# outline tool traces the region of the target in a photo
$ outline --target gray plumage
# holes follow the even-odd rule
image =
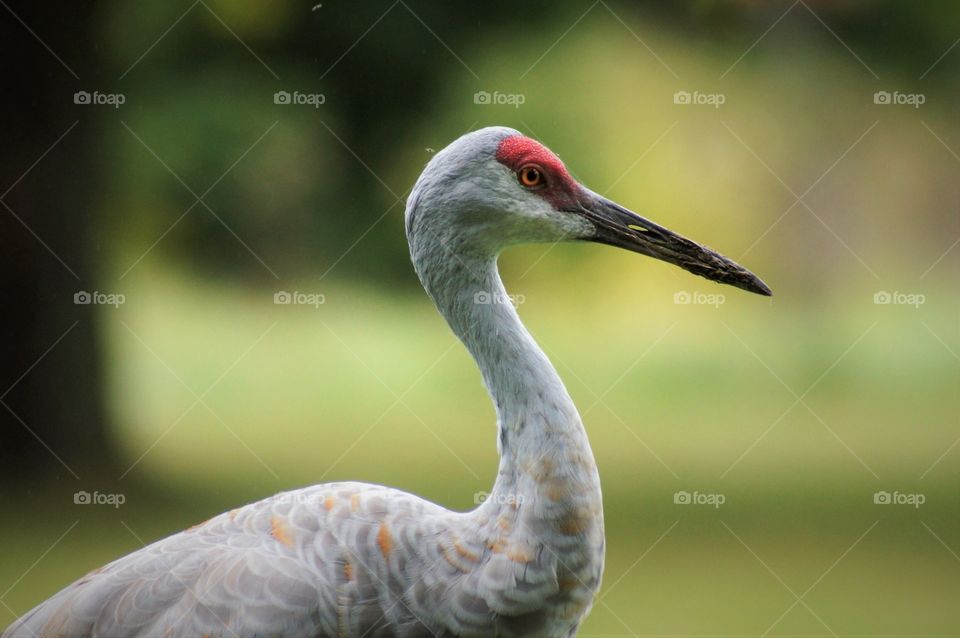
[[[476,361],[496,409],[500,466],[490,497],[472,512],[455,512],[395,489],[360,483],[325,484],[281,494],[215,517],[207,522],[143,548],[85,576],[23,616],[3,633],[3,638],[62,636],[124,637],[149,636],[419,637],[424,636],[572,636],[589,610],[600,583],[604,557],[602,502],[597,468],[580,417],[556,371],[523,326],[502,285],[495,262],[501,250],[517,243],[587,240],[614,245],[662,259],[703,276],[763,294],[771,294],[765,284],[737,264],[612,203],[575,182],[551,151],[511,129],[494,127],[467,134],[433,156],[408,197],[405,220],[412,260],[421,282],[452,329]]]
[[[3,634],[3,638],[34,636],[510,636],[565,636],[573,633],[599,586],[603,551],[603,529],[598,475],[580,420],[560,380],[521,324],[507,298],[494,264],[498,251],[515,238],[491,235],[496,222],[470,225],[467,218],[491,210],[503,223],[519,190],[509,171],[493,158],[499,140],[517,132],[494,127],[463,136],[432,159],[411,193],[406,214],[411,253],[421,279],[455,331],[477,359],[497,406],[504,445],[499,475],[489,498],[473,512],[453,512],[415,496],[384,487],[360,483],[321,485],[281,494],[236,510],[141,549],[83,577],[21,618]],[[546,206],[534,198],[532,214],[549,214]],[[533,240],[559,239],[566,226]],[[478,292],[490,295],[493,303],[475,303]],[[504,223],[502,233],[523,233]]]

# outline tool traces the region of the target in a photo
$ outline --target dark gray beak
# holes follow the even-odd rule
[[[569,211],[581,215],[590,221],[596,229],[596,236],[583,239],[622,248],[668,262],[707,279],[734,286],[760,295],[771,296],[772,292],[766,284],[752,273],[733,261],[708,248],[660,226],[587,189],[582,190],[578,207]]]

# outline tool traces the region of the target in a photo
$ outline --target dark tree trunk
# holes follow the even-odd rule
[[[53,10],[41,3],[19,2],[0,9],[0,49],[4,63],[4,97],[0,151],[0,295],[3,310],[0,314],[0,479],[6,488],[42,485],[52,480],[80,486],[94,476],[116,476],[117,463],[104,410],[101,349],[98,344],[96,306],[74,304],[74,293],[95,290],[90,250],[94,245],[97,140],[91,138],[93,113],[73,103],[74,91],[98,83],[94,66],[96,37],[92,32],[94,9],[89,3],[65,3]]]

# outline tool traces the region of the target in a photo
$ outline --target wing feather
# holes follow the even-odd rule
[[[547,622],[543,606],[558,592],[556,555],[522,544],[503,547],[489,541],[496,520],[456,513],[405,493],[375,485],[341,482],[284,493],[218,516],[205,523],[152,544],[83,577],[25,615],[3,633],[2,638],[77,636],[116,638],[131,636],[282,636],[289,637],[394,636],[410,638],[436,636],[542,635]]]

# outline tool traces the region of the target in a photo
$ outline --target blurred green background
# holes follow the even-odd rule
[[[577,178],[600,193],[742,262],[774,288],[772,301],[716,285],[652,260],[593,245],[529,246],[502,255],[501,270],[527,324],[556,365],[584,416],[604,484],[608,552],[604,586],[581,636],[943,636],[960,634],[960,384],[958,81],[960,8],[950,2],[490,2],[471,7],[435,2],[123,2],[112,0],[52,13],[25,3],[4,5],[3,29],[11,83],[4,123],[2,278],[5,293],[0,551],[0,627],[93,567],[241,503],[320,481],[361,480],[399,487],[456,509],[470,508],[496,475],[495,418],[476,369],[420,289],[407,259],[402,201],[430,155],[469,129],[509,125],[550,145]],[[122,507],[74,504],[80,490],[124,496]],[[278,290],[323,296],[318,306],[274,304]],[[122,305],[73,303],[77,291],[124,296]],[[74,103],[76,91],[123,96],[123,105]],[[683,493],[722,496],[723,505],[683,504]],[[275,93],[322,96],[322,104],[285,104]]]

